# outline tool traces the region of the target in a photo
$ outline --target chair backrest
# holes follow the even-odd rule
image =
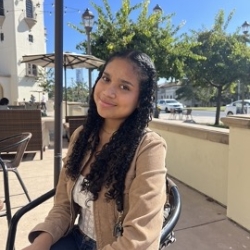
[[[191,115],[192,111],[192,109],[187,109],[187,115]]]
[[[33,135],[27,147],[26,151],[40,151],[42,156],[43,150],[43,123],[40,110],[28,110],[24,109],[22,110],[0,110],[0,139],[17,134],[25,132],[29,132]]]
[[[69,119],[69,135],[71,136],[76,129],[80,126],[85,124],[87,118],[85,117],[83,118]]]
[[[171,244],[176,241],[173,231],[179,219],[181,212],[181,199],[180,194],[176,185],[168,176],[166,182],[167,189],[167,193],[168,199],[165,205],[164,210],[164,219],[163,226],[161,231],[160,244],[159,250],[160,250]]]
[[[24,132],[19,134],[8,137],[5,138],[0,140],[0,154],[3,152],[7,152],[7,153],[11,152],[15,152],[16,153],[14,159],[10,161],[11,165],[13,168],[17,168],[19,166],[22,159],[25,151],[30,140],[32,136],[32,134],[28,132]]]
[[[87,116],[85,115],[69,115],[71,116],[66,116],[65,118],[65,122],[69,122],[70,119],[86,119]]]

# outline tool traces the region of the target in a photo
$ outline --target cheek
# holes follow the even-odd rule
[[[128,106],[133,110],[137,108],[139,103],[138,98],[139,98],[138,95],[135,95],[131,97],[130,100],[127,100]]]
[[[94,101],[96,102],[98,96],[100,91],[99,88],[100,90],[98,82],[95,87],[93,97],[94,95]]]

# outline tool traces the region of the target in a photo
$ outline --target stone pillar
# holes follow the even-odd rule
[[[221,118],[222,122],[230,127],[229,136],[229,152],[228,185],[228,193],[227,212],[227,216],[234,221],[249,230],[250,230],[250,115],[237,115]]]

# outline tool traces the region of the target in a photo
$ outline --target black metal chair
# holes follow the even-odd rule
[[[163,248],[168,246],[176,241],[176,239],[173,231],[179,219],[181,212],[181,199],[179,191],[177,185],[175,184],[173,180],[168,177],[166,181],[168,200],[165,205],[164,210],[164,219],[163,226],[161,232],[160,243],[159,250],[163,249]]]
[[[164,210],[164,221],[161,233],[159,250],[163,249],[171,244],[176,240],[174,235],[173,230],[179,219],[181,211],[181,201],[180,194],[176,185],[170,178],[167,178],[167,188],[168,200],[165,205]],[[17,225],[21,217],[28,212],[42,203],[51,198],[55,195],[55,188],[34,200],[29,203],[17,211],[12,218],[9,227],[6,246],[6,250],[14,250],[15,239],[16,237]]]
[[[26,196],[29,202],[30,201],[31,201],[30,197],[26,188],[22,180],[17,168],[18,168],[22,160],[25,151],[30,140],[33,134],[26,132],[24,133],[23,133],[4,138],[5,139],[0,139],[0,172],[3,172],[4,195],[5,209],[6,207],[5,212],[1,212],[0,217],[6,216],[7,218],[8,224],[10,224],[11,218],[11,212],[10,197],[9,186],[8,173],[9,171],[14,172]],[[3,153],[7,153],[4,155],[7,156],[12,152],[16,153],[15,154],[11,160],[3,159],[4,156]]]

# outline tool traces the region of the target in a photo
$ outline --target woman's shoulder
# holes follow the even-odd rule
[[[167,146],[165,139],[161,136],[161,135],[154,131],[149,128],[146,128],[143,133],[143,135],[139,144],[139,148],[143,148],[145,146],[147,147],[151,145],[152,147],[162,145],[165,149]]]
[[[143,133],[142,141],[143,140],[156,140],[165,141],[162,136],[149,128],[146,128]]]
[[[73,143],[77,140],[80,134],[80,133],[83,129],[83,125],[82,125],[77,128],[76,129],[73,133],[70,139],[70,142]]]

